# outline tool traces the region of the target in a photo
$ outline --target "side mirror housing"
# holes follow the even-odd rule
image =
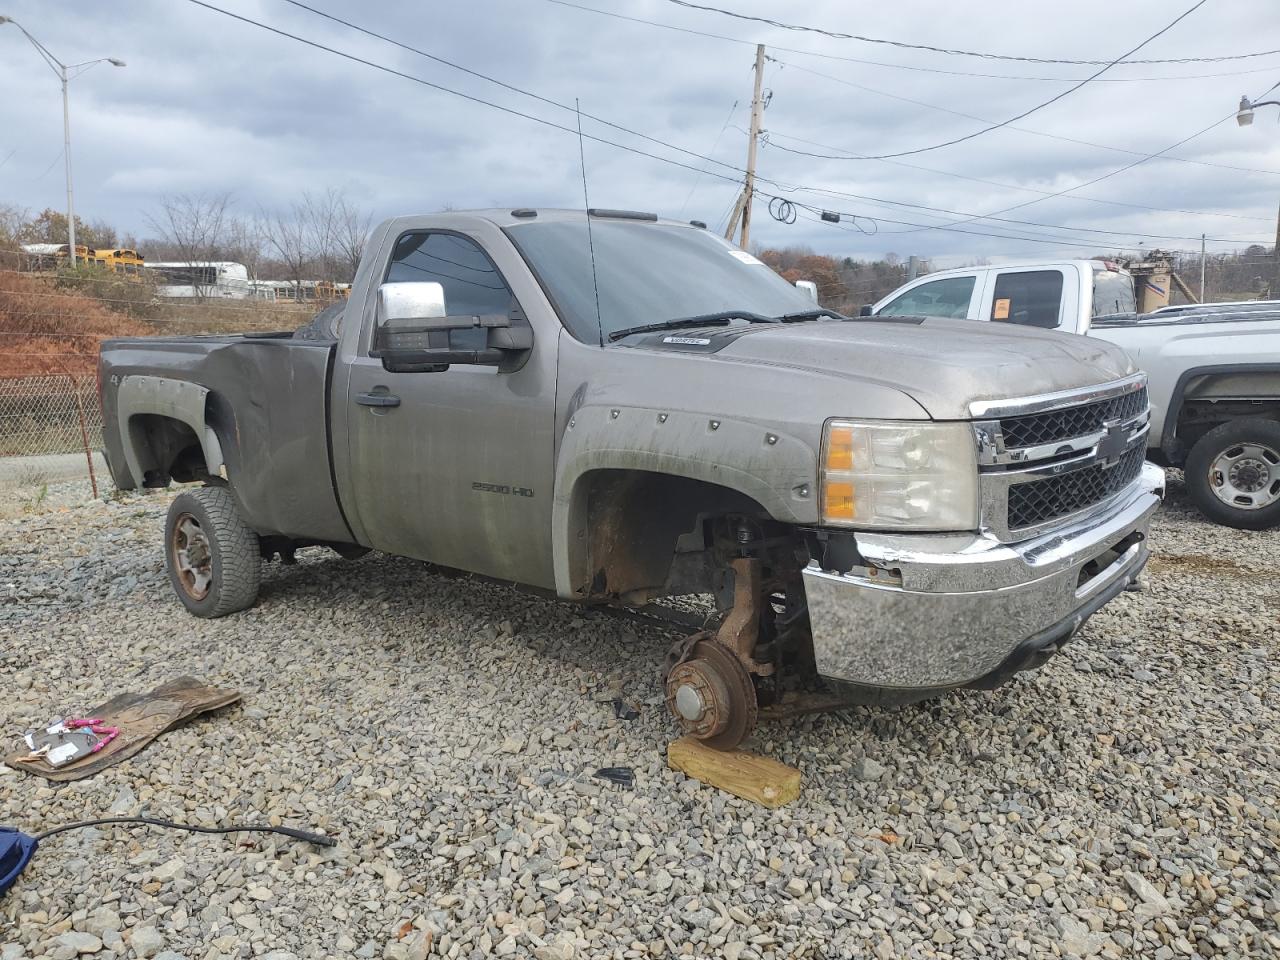
[[[818,290],[815,282],[807,280],[796,280],[795,285],[799,290],[807,295],[814,303],[818,303]]]
[[[372,356],[380,358],[385,369],[392,372],[440,372],[455,363],[499,366],[504,373],[518,368],[533,344],[532,329],[521,315],[514,323],[512,316],[490,315],[448,315],[443,286],[439,282],[416,281],[381,284],[378,291]],[[485,330],[485,347],[476,349],[454,349],[450,340],[451,332],[478,329]]]
[[[868,317],[873,316],[873,307],[869,304],[864,304],[859,311],[859,317]]]
[[[472,326],[472,318],[448,317],[443,285],[437,282],[405,282],[401,283],[385,283],[379,286],[375,322],[375,338],[386,346],[393,346],[392,341],[406,336],[453,329],[463,326]]]

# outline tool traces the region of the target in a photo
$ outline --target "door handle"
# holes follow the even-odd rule
[[[373,407],[387,408],[399,406],[401,401],[398,396],[386,393],[362,393],[357,395],[356,400],[357,404]]]

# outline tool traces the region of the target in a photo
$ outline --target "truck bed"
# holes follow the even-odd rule
[[[120,386],[127,377],[150,377],[194,383],[208,390],[204,414],[207,423],[216,433],[235,495],[247,523],[259,532],[321,542],[349,542],[353,540],[335,493],[329,437],[328,396],[335,344],[332,340],[300,339],[286,333],[275,335],[250,335],[113,339],[103,342],[100,359],[103,417],[104,454],[116,485],[123,489],[164,483],[163,477],[133,476],[124,453],[123,437],[132,412],[120,410]],[[136,431],[146,417],[134,417]]]

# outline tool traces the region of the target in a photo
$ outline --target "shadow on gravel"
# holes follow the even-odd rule
[[[431,655],[408,640],[386,641],[380,628],[420,620],[424,633],[430,631],[434,651],[442,643],[472,651],[513,641],[523,646],[531,659],[530,672],[537,674],[550,664],[578,670],[602,684],[620,683],[627,696],[647,701],[650,709],[663,709],[660,669],[670,646],[686,634],[682,628],[638,621],[611,612],[526,592],[516,587],[432,566],[426,562],[375,553],[355,561],[342,560],[323,548],[301,552],[297,566],[273,564],[266,567],[257,609],[268,613],[272,605],[297,617],[300,607],[360,608],[371,638],[367,642],[389,642],[410,657]],[[960,716],[990,715],[993,719],[1011,710],[1002,692],[956,691],[934,700],[899,706],[852,706],[841,711],[790,716],[761,722],[756,738],[798,740],[792,745],[803,750],[803,740],[813,732],[851,727],[882,742],[925,735],[930,724],[953,722]],[[820,679],[814,676],[799,679],[805,690],[825,690]],[[981,751],[974,749],[969,759],[981,760]]]

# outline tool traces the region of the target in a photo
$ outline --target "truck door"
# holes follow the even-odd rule
[[[957,275],[920,282],[910,287],[878,309],[875,315],[886,316],[920,316],[963,319],[972,317],[976,279],[975,275]]]
[[[1075,320],[1079,302],[1079,282],[1075,268],[1051,267],[1013,268],[993,271],[984,300],[982,319],[1037,327],[1045,329],[1061,329],[1076,332]]]
[[[369,356],[370,338],[364,335],[348,367],[346,399],[350,519],[367,544],[377,549],[490,576],[544,586],[553,586],[550,533],[553,478],[553,441],[556,341],[543,327],[523,367],[510,373],[493,366],[454,364],[440,372],[387,372],[379,359]],[[377,282],[436,281],[443,286],[450,315],[504,315],[521,304],[491,255],[471,237],[450,231],[418,230],[393,238],[383,277],[371,280],[375,294]],[[456,350],[484,349],[485,329],[451,330],[449,347]],[[525,269],[517,279],[526,299],[534,300],[536,283]],[[519,257],[513,250],[496,251],[497,259]],[[367,334],[373,322],[370,309],[363,318]],[[516,274],[516,260],[507,259],[510,273]]]

